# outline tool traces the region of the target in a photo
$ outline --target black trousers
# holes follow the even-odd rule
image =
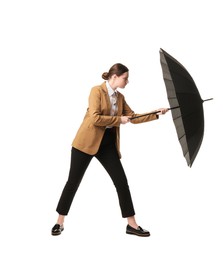
[[[63,190],[59,201],[57,207],[57,212],[61,215],[67,215],[69,211],[71,205],[76,192],[80,184],[86,170],[89,164],[93,157],[96,157],[103,166],[110,176],[115,186],[117,192],[122,215],[123,218],[128,217],[135,215],[135,213],[129,188],[126,176],[117,152],[115,145],[115,132],[111,129],[106,129],[105,133],[100,146],[99,150],[96,155],[90,155],[82,152],[72,147],[71,158],[71,164],[68,179]]]

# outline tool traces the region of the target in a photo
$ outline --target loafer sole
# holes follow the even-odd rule
[[[141,234],[129,231],[126,231],[126,234],[139,236],[142,237],[148,237],[151,235],[149,234]]]
[[[57,236],[61,234],[61,232],[53,233],[54,232],[50,233],[54,236]]]

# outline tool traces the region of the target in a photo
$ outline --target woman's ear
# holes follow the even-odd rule
[[[116,73],[115,75],[114,73],[110,78],[110,82],[113,82],[114,83],[117,77]]]

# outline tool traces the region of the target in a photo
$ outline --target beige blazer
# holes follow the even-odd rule
[[[110,100],[105,82],[98,86],[92,87],[89,97],[89,105],[86,113],[82,123],[72,143],[73,147],[83,152],[91,155],[95,155],[98,150],[106,128],[106,126],[111,126],[116,127],[116,145],[119,156],[121,159],[120,146],[120,132],[121,116],[135,116],[140,115],[134,113],[128,105],[125,100],[124,96],[118,91],[118,107],[117,116],[110,116],[110,111],[111,107]],[[142,117],[129,121],[136,124],[150,121],[160,118],[155,114]]]

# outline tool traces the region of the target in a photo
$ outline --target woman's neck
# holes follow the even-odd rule
[[[114,81],[110,79],[109,81],[108,79],[108,82],[111,88],[115,91],[117,88],[114,83]]]

